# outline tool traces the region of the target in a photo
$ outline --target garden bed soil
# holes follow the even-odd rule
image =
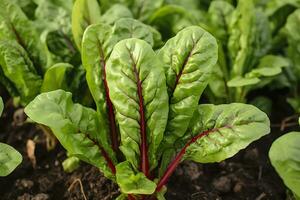
[[[0,120],[0,141],[10,144],[20,151],[23,156],[23,162],[13,173],[6,177],[0,177],[0,200],[56,200],[65,199],[80,200],[84,199],[84,194],[87,200],[108,200],[115,199],[119,193],[117,186],[103,176],[99,170],[86,164],[82,163],[80,168],[71,173],[64,172],[62,168],[62,162],[66,157],[64,149],[58,144],[55,149],[47,152],[45,136],[34,124],[23,123],[24,117],[21,110],[17,111],[13,109],[11,101],[7,101],[5,111]],[[186,162],[182,163],[170,180],[168,184],[168,191],[166,195],[166,200],[260,200],[282,200],[286,198],[286,190],[282,182],[270,164],[267,154],[272,141],[288,130],[281,132],[278,127],[274,127],[271,134],[252,144],[244,150],[240,152],[232,158],[216,164],[198,164],[191,162]],[[28,140],[32,140],[36,143],[35,150],[36,165],[34,168],[32,161],[28,158],[26,144]],[[277,118],[272,120],[272,124],[278,124],[284,117],[288,116],[290,111],[281,112],[277,110]],[[297,126],[289,128],[295,130]],[[280,106],[281,102],[276,102]]]

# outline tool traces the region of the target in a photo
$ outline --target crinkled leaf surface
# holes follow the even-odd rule
[[[267,17],[260,11],[256,9],[254,5],[253,0],[240,0],[237,7],[233,13],[232,16],[229,27],[230,33],[228,44],[228,49],[231,65],[233,66],[231,73],[233,79],[236,76],[241,76],[245,73],[251,70],[256,63],[257,63],[259,58],[265,54],[268,50],[270,46],[270,40],[271,36]]]
[[[38,6],[35,12],[35,24],[38,28],[41,33],[40,37],[42,42],[43,43],[47,53],[47,64],[49,67],[58,62],[71,62],[73,57],[77,52],[76,46],[73,40],[71,25],[71,17],[73,4],[73,0],[59,0],[53,1],[45,0],[41,0],[37,2]]]
[[[29,103],[40,91],[40,88],[42,83],[42,79],[37,73],[31,61],[26,52],[19,44],[14,41],[0,41],[0,64],[2,68],[3,72],[5,76],[10,82],[14,84],[14,86],[17,90],[21,98],[21,103],[25,104]]]
[[[73,66],[67,63],[58,63],[54,65],[47,70],[44,76],[43,83],[41,88],[41,92],[47,92],[59,89],[64,89],[64,90],[68,89],[68,86],[66,81],[68,73],[71,69],[72,71]]]
[[[166,86],[166,82],[163,70],[163,65],[159,58],[154,52],[149,44],[144,41],[137,39],[124,39],[115,46],[107,64],[107,75],[108,85],[110,92],[110,96],[116,111],[116,118],[119,125],[121,137],[121,150],[124,154],[127,160],[130,161],[135,169],[140,169],[140,163],[143,164],[145,160],[141,159],[148,153],[149,165],[152,170],[157,165],[157,152],[158,146],[161,142],[167,121],[168,109],[168,98]]]
[[[0,40],[10,41],[11,40],[16,41],[25,51],[32,62],[36,70],[41,74],[47,69],[46,60],[46,53],[44,50],[36,30],[31,21],[28,20],[26,16],[22,11],[16,4],[9,0],[0,0]]]
[[[225,1],[221,0],[216,0],[218,1],[212,1],[210,5],[208,13],[210,21],[210,23],[214,28],[214,35],[222,41],[222,44],[226,44],[228,39],[229,33],[229,26],[231,18],[232,13],[234,9],[234,7],[229,3]]]
[[[125,6],[121,4],[115,4],[101,16],[103,22],[107,24],[112,25],[117,21],[122,18],[133,18],[133,16],[130,10]]]
[[[106,135],[102,128],[102,122],[99,120],[98,115],[94,110],[82,106],[82,105],[73,103],[71,93],[60,90],[39,94],[25,109],[25,113],[34,121],[49,127],[70,155],[75,156],[101,169],[102,172],[108,177],[113,177],[113,171],[109,168],[116,163],[115,156],[111,148]]]
[[[140,172],[136,173],[135,172],[132,168],[130,162],[126,161],[121,163],[116,166],[116,180],[122,192],[128,194],[153,194],[156,188],[156,184],[152,181],[147,178],[144,174]]]
[[[154,29],[151,27],[140,22],[140,21],[128,18],[124,18],[115,22],[115,24],[113,28],[112,40],[116,42],[120,41],[123,39],[132,38],[136,38],[141,39],[149,43],[152,47],[156,45],[155,43],[157,39],[157,37],[160,37],[158,32]]]
[[[97,0],[76,0],[73,6],[72,15],[72,30],[74,39],[77,46],[80,51],[81,49],[82,38],[85,30],[89,25],[94,24],[101,22],[101,16],[100,7]]]
[[[82,61],[86,71],[86,78],[92,95],[96,104],[100,116],[103,121],[105,121],[106,130],[111,132],[113,141],[117,140],[117,131],[113,107],[109,95],[109,90],[107,86],[106,73],[106,64],[108,59],[115,44],[119,41],[126,38],[141,38],[154,46],[154,38],[150,27],[136,20],[128,18],[124,18],[117,21],[113,27],[112,27],[103,23],[89,26],[84,34],[82,46]],[[113,144],[116,149],[117,144]]]
[[[11,81],[5,76],[1,66],[0,67],[0,83],[4,86],[11,96],[15,97],[19,96],[17,89]]]
[[[149,21],[150,16],[159,8],[163,5],[164,1],[165,0],[134,0],[129,3],[129,7],[130,7],[133,13],[135,18],[140,20],[141,21],[146,22],[144,21]]]
[[[236,103],[232,103],[234,104],[220,105],[204,104],[199,106],[195,112],[185,136],[191,138],[193,142],[187,147],[184,158],[190,160],[203,163],[215,162],[219,162],[234,155],[239,151],[247,146],[252,142],[262,137],[270,132],[270,123],[267,115],[255,107],[250,105]]]
[[[2,143],[0,143],[0,176],[6,176],[10,174],[22,161],[22,155],[16,150],[12,147],[6,144]]]
[[[273,143],[270,150],[269,155],[272,164],[284,182],[287,187],[292,190],[292,192],[296,194],[296,196],[300,197],[300,140],[300,132],[291,132],[282,136]]]
[[[212,67],[216,64],[218,55],[217,43],[214,37],[200,27],[192,26],[179,32],[175,37],[168,40],[164,47],[159,52],[160,59],[164,62],[164,66],[167,82],[169,97],[169,102],[170,106],[169,117],[165,138],[165,142],[170,145],[174,143],[175,140],[183,136],[193,115],[193,113],[197,108],[200,97],[203,91],[207,85],[212,71]]]

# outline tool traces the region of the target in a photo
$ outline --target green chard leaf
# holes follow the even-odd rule
[[[101,14],[100,7],[97,0],[76,0],[73,6],[72,15],[72,30],[74,39],[77,46],[80,51],[81,49],[82,38],[85,30],[89,25],[94,24],[101,22]]]
[[[71,21],[71,17],[73,4],[73,0],[59,0],[53,1],[45,0],[41,0],[38,2],[38,6],[35,12],[35,24],[38,28],[41,33],[41,37],[40,37],[48,56],[47,60],[47,64],[49,67],[58,62],[71,62],[77,51],[75,44],[72,37]]]
[[[296,196],[300,197],[300,145],[299,147],[300,141],[300,132],[291,132],[282,136],[273,143],[270,149],[269,154],[270,159],[272,164],[280,176],[283,180],[285,184]]]
[[[125,39],[115,45],[107,64],[106,72],[109,90],[109,94],[115,108],[116,118],[120,129],[121,139],[121,144],[120,148],[127,160],[131,163],[135,170],[141,170],[148,177],[149,171],[155,168],[157,164],[158,147],[162,139],[167,121],[168,107],[168,98],[165,78],[163,70],[163,64],[154,52],[149,44],[144,41],[137,39]]]
[[[42,79],[37,73],[28,55],[24,49],[14,41],[8,41],[0,41],[0,64],[2,68],[3,73],[8,80],[13,84],[21,98],[22,104],[27,104],[40,92],[40,88],[42,83]]]
[[[44,77],[41,89],[41,92],[47,92],[59,89],[63,89],[66,90],[68,89],[67,80],[66,82],[68,73],[69,72],[72,70],[73,66],[67,63],[57,63],[48,69],[45,74]]]
[[[287,67],[291,64],[290,63],[287,58],[281,56],[271,55],[266,55],[260,59],[258,66],[250,72],[246,74],[246,76],[251,77],[262,77],[260,76],[269,77],[274,76],[279,74],[282,72],[282,68]]]
[[[236,76],[236,77],[232,79],[227,82],[228,87],[241,87],[245,86],[254,85],[260,82],[261,80],[257,77],[244,77]]]
[[[130,10],[125,6],[121,4],[115,4],[100,17],[102,18],[101,20],[107,24],[112,25],[117,21],[122,18],[133,18],[133,16]]]
[[[267,17],[259,10],[255,9],[253,2],[253,0],[240,0],[237,7],[233,13],[232,16],[229,27],[230,33],[228,44],[228,48],[231,65],[233,66],[231,75],[233,79],[236,76],[243,76],[246,72],[250,71],[253,67],[258,61],[260,57],[266,53],[270,47],[270,41],[271,35]]]
[[[2,176],[6,176],[10,174],[22,161],[22,157],[21,154],[12,147],[6,144],[0,142],[0,177]],[[1,96],[0,98],[0,116],[1,116],[4,106]]]
[[[9,175],[22,161],[22,155],[16,150],[12,147],[6,144],[0,142],[0,177]],[[0,100],[1,102],[1,98]]]
[[[18,43],[25,51],[39,74],[42,74],[47,68],[46,52],[45,52],[36,30],[32,23],[26,16],[18,6],[12,2],[8,0],[0,0],[0,40],[10,41],[14,41]]]
[[[192,160],[198,162],[204,163],[219,162],[234,155],[239,151],[247,147],[252,142],[262,137],[270,132],[270,122],[266,114],[255,107],[251,105],[236,103],[233,104],[221,105],[204,104],[199,106],[195,112],[185,136],[185,137],[190,138],[192,137],[191,143],[187,147],[184,155],[184,159]]]
[[[200,97],[203,91],[207,85],[212,71],[212,67],[216,65],[218,53],[217,42],[213,36],[199,27],[191,26],[181,31],[173,38],[171,38],[159,52],[160,59],[164,62],[164,66],[167,82],[169,97],[169,101],[170,107],[168,124],[166,129],[165,138],[165,144],[162,146],[171,145],[178,139],[182,137],[186,130],[192,117],[194,112],[197,108]]]
[[[82,61],[86,71],[86,78],[92,95],[96,104],[98,113],[99,113],[101,120],[105,121],[105,130],[110,130],[113,143],[114,150],[117,150],[118,142],[117,129],[115,121],[114,109],[109,96],[109,90],[107,86],[106,73],[106,69],[107,61],[115,44],[122,39],[131,38],[139,38],[148,42],[149,44],[154,45],[155,39],[150,27],[136,20],[128,18],[124,18],[117,21],[113,27],[105,24],[101,23],[88,27],[84,34],[82,45]]]
[[[174,150],[179,151],[172,161],[165,170],[164,162],[162,166],[163,173],[157,185],[156,191],[160,191],[162,189],[169,177],[182,160],[191,160],[197,162],[204,163],[219,162],[233,156],[241,150],[247,147],[252,142],[262,137],[270,132],[270,121],[265,113],[253,106],[239,103],[232,103],[234,104],[217,105],[207,104],[199,105],[193,116],[188,128],[183,137],[174,143]]]
[[[213,1],[210,5],[208,12],[210,21],[214,29],[213,33],[217,38],[221,40],[222,44],[227,44],[227,42],[229,35],[229,26],[231,18],[232,12],[234,11],[234,7],[229,3],[225,1],[221,0],[216,0],[218,1]]]
[[[5,76],[1,66],[0,67],[0,85],[1,83],[11,96],[15,97],[19,96],[18,91],[14,84]]]
[[[107,136],[103,130],[102,120],[100,121],[97,113],[93,110],[82,106],[82,105],[73,103],[71,93],[60,90],[39,94],[25,109],[25,113],[34,121],[49,127],[61,143],[71,156],[75,156],[88,163],[100,168],[105,175],[110,178],[114,178],[116,160],[115,156],[110,146]]]
[[[247,86],[251,85],[255,87],[261,87],[272,81],[271,77],[275,78],[274,77],[282,72],[282,68],[290,66],[290,62],[285,58],[281,56],[270,55],[266,55],[259,60],[259,64],[253,69],[250,72],[246,73],[244,77],[240,77],[238,76],[232,79],[227,83],[229,87],[240,87]],[[269,79],[262,79],[264,78],[268,78]]]
[[[296,77],[300,77],[300,56],[299,58],[300,50],[300,34],[299,30],[300,30],[299,26],[300,18],[300,9],[297,9],[294,13],[289,16],[285,26],[285,32],[288,42],[288,49],[287,54],[288,52],[288,56],[291,60],[293,65],[293,73],[294,71]]]
[[[135,18],[143,22],[149,22],[150,16],[158,9],[163,6],[164,0],[133,0],[131,4],[129,4],[129,8],[132,10],[134,17]]]
[[[156,184],[152,181],[147,178],[144,173],[138,172],[137,174],[132,168],[130,162],[126,161],[121,163],[116,166],[116,180],[118,184],[121,189],[122,193],[129,194],[153,194],[156,188]]]

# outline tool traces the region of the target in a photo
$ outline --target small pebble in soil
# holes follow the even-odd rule
[[[57,166],[61,165],[59,164],[61,163],[57,160],[56,159],[54,165]]]
[[[243,189],[244,184],[241,182],[237,182],[234,187],[233,190],[235,193],[241,193]]]
[[[218,191],[222,193],[227,193],[231,190],[232,186],[232,182],[231,179],[226,176],[222,176],[218,178],[213,181],[213,187]]]
[[[30,180],[26,179],[18,179],[17,181],[16,179],[15,185],[18,189],[19,190],[23,190],[27,189],[26,190],[30,189],[34,186],[34,182]]]
[[[202,187],[198,185],[194,185],[195,190],[199,191],[203,188]]]

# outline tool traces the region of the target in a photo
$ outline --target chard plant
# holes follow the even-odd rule
[[[271,12],[272,4],[270,1],[268,9],[263,10],[252,0],[239,0],[236,7],[226,1],[218,0],[211,3],[208,11],[209,19],[209,30],[219,39],[219,60],[214,70],[210,86],[207,93],[211,101],[216,102],[247,102],[246,96],[249,92],[269,85],[282,73],[282,69],[290,66],[288,59],[280,52],[276,50],[276,45],[275,38],[280,25],[271,18],[278,15]],[[264,12],[266,10],[269,12]]]
[[[300,37],[298,24],[300,21],[300,9],[298,9],[288,16],[286,23],[282,30],[282,32],[285,36],[287,39],[287,43],[288,45],[286,49],[286,53],[292,64],[292,67],[287,70],[284,77],[283,75],[280,80],[277,82],[286,83],[282,85],[290,88],[291,92],[290,96],[287,100],[290,105],[292,106],[296,113],[300,113],[300,103],[299,88],[300,78],[299,80],[300,74],[300,58],[299,60],[300,51],[299,47]]]
[[[106,177],[117,183],[120,188],[121,194],[117,199],[164,199],[167,181],[181,162],[185,160],[189,160],[201,163],[218,162],[232,156],[252,142],[269,133],[269,120],[265,113],[253,106],[239,103],[223,105],[199,104],[199,100],[203,91],[207,85],[214,66],[217,62],[218,50],[216,39],[209,33],[196,25],[183,29],[174,37],[168,40],[160,50],[154,51],[150,31],[144,31],[140,34],[130,34],[126,37],[117,38],[113,29],[105,24],[96,24],[88,27],[83,36],[81,47],[83,64],[87,72],[87,80],[97,106],[97,111],[73,102],[71,93],[60,90],[39,94],[25,109],[25,113],[34,121],[50,128],[68,153],[100,169]]]
[[[294,195],[296,200],[300,200],[300,150],[299,146],[300,142],[300,132],[291,132],[282,136],[273,142],[269,152],[269,157],[273,166],[283,180],[286,186],[292,191]]]
[[[22,161],[22,157],[20,153],[12,147],[6,144],[0,142],[0,177],[9,175]],[[0,116],[1,116],[3,109],[4,105],[3,104],[2,98],[0,96]]]
[[[35,13],[34,19],[29,19],[18,5],[19,1],[2,0],[0,4],[0,83],[8,90],[12,97],[19,99],[21,105],[25,106],[35,97],[40,93],[57,89],[61,89],[73,91],[74,95],[81,97],[76,99],[77,101],[84,102],[84,98],[89,94],[82,95],[86,89],[84,89],[85,77],[84,70],[79,67],[81,61],[74,61],[75,57],[80,57],[79,53],[74,46],[71,37],[71,26],[66,24],[71,24],[71,17],[72,1],[68,4],[61,1],[47,1],[43,0],[39,1]]]

